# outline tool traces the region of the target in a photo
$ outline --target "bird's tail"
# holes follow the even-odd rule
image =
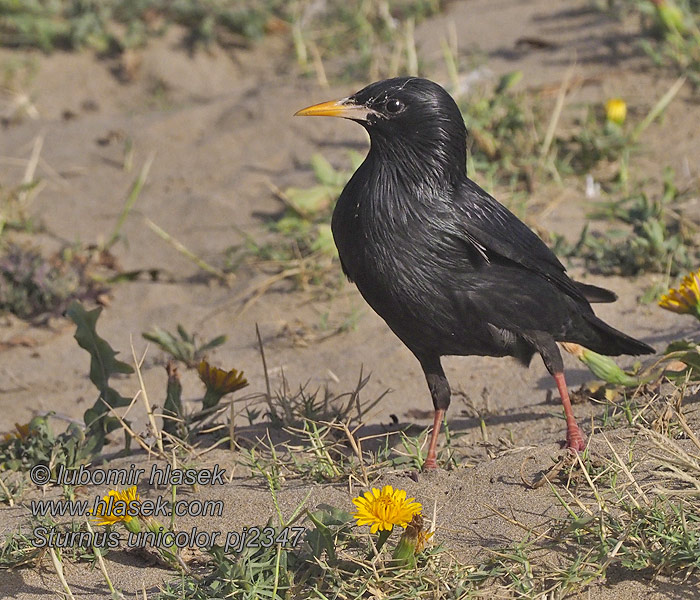
[[[655,349],[649,345],[643,342],[625,334],[609,325],[591,313],[582,315],[591,327],[596,338],[578,342],[596,352],[610,356],[615,356],[623,354],[634,355],[655,353]]]
[[[582,283],[575,280],[574,284],[582,295],[591,303],[609,303],[617,300],[617,294],[609,290],[594,285]]]

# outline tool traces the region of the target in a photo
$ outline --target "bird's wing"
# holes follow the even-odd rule
[[[539,237],[505,207],[469,179],[455,195],[453,206],[457,211],[459,220],[456,225],[464,239],[474,246],[481,255],[488,261],[497,255],[536,273],[555,284],[575,299],[585,301],[585,286],[579,285],[568,277],[565,268],[554,254]]]
[[[493,264],[468,280],[463,279],[461,289],[452,291],[452,299],[460,314],[478,315],[478,319],[501,330],[513,332],[546,331],[559,339],[574,328],[572,323],[580,321],[580,314],[586,312],[578,301],[567,294],[559,292],[556,284],[543,278],[535,277],[525,269],[515,264]]]

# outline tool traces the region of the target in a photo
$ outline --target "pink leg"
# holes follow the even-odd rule
[[[563,372],[553,374],[560,396],[566,417],[567,429],[567,440],[566,447],[574,450],[581,451],[585,450],[585,439],[583,434],[577,424],[573,413],[566,383]]]
[[[423,470],[437,469],[436,454],[438,438],[440,432],[445,411],[441,409],[436,409],[434,415],[434,420],[432,432],[426,460],[423,466]]]

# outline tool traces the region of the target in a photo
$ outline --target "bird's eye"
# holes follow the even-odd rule
[[[391,99],[386,102],[385,107],[386,111],[391,114],[395,114],[401,112],[404,108],[404,104],[399,100],[395,99]]]

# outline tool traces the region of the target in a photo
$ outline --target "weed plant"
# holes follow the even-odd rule
[[[395,597],[455,599],[478,598],[486,594],[534,598],[578,592],[603,579],[611,567],[625,571],[691,577],[700,562],[700,521],[697,517],[700,484],[699,443],[680,404],[685,387],[672,385],[664,394],[669,410],[653,410],[641,387],[637,403],[609,414],[608,426],[616,421],[637,431],[638,442],[622,450],[608,443],[607,459],[588,450],[581,455],[568,454],[533,486],[546,486],[562,508],[560,517],[536,528],[520,523],[528,533],[524,540],[509,547],[488,549],[477,563],[467,564],[451,555],[446,542],[433,544],[415,556],[415,566],[408,569],[396,564],[359,530],[344,507],[319,506],[312,512],[305,508],[308,497],[285,518],[276,497],[290,476],[325,482],[354,481],[369,489],[384,470],[422,465],[423,444],[407,432],[401,433],[401,450],[393,451],[386,434],[361,437],[362,418],[381,398],[366,402],[360,397],[368,378],[361,376],[353,392],[338,395],[301,388],[294,394],[286,382],[273,394],[266,373],[266,392],[248,397],[264,407],[246,406],[250,424],[263,417],[270,432],[252,444],[224,427],[240,452],[237,461],[249,467],[252,477],[262,477],[273,498],[277,516],[267,523],[281,540],[278,544],[226,553],[217,545],[195,564],[171,553],[164,565],[181,573],[162,588],[159,598],[296,598],[361,597],[369,593]],[[96,335],[96,315],[73,306],[70,313],[77,326],[76,338],[92,355],[91,379],[101,391],[99,405],[111,407],[98,415],[95,406],[86,413],[86,428],[69,428],[65,434],[53,436],[45,418],[37,418],[24,430],[20,427],[0,444],[2,467],[24,470],[36,463],[71,466],[96,455],[95,437],[101,441],[114,424],[145,448],[174,463],[181,450],[195,456],[194,439],[178,440],[176,429],[165,440],[174,446],[171,454],[136,432],[112,410],[129,403],[110,387],[109,376],[126,370],[107,343]],[[0,552],[0,567],[14,567],[39,563],[46,553],[30,546],[30,538],[20,530],[8,536]],[[86,546],[63,552],[48,550],[58,577],[69,590],[63,567],[64,561],[96,561],[113,588],[100,551]],[[241,377],[210,367],[199,371],[208,388],[236,390]],[[460,469],[460,457],[449,447],[453,434],[440,460]],[[284,528],[303,525],[307,531],[298,543],[292,544]],[[83,525],[74,522],[59,524],[65,531],[83,531]],[[287,440],[273,442],[272,430],[288,435]],[[151,438],[161,439],[158,426],[153,421]],[[2,486],[11,502],[13,493],[2,478]],[[653,488],[639,474],[652,473]],[[663,412],[664,424],[652,416]],[[390,545],[396,542],[397,535],[388,536]],[[374,440],[378,451],[368,450]],[[516,525],[512,516],[500,515]],[[185,342],[193,336],[179,335]],[[71,498],[75,491],[63,490]]]
[[[641,48],[657,67],[674,70],[678,73],[687,76],[696,90],[700,87],[700,3],[696,0],[612,0],[601,4],[602,9],[627,18],[634,17],[638,20],[640,37],[638,43]]]
[[[592,233],[588,224],[584,226],[577,241],[571,246],[561,238],[556,238],[555,251],[559,256],[582,258],[587,269],[597,273],[631,276],[646,272],[666,273],[675,276],[696,266],[700,260],[698,241],[699,224],[684,208],[697,197],[697,188],[680,189],[675,182],[674,173],[667,168],[661,193],[648,192],[641,187],[632,194],[617,200],[598,202],[588,217],[593,220],[604,221],[607,226],[605,232]]]
[[[69,0],[56,0],[51,2],[0,0],[0,36],[5,46],[18,47],[36,47],[48,53],[56,49],[69,50],[88,48],[104,54],[144,45],[149,37],[163,34],[168,25],[179,24],[187,30],[187,41],[190,45],[218,43],[225,45],[236,42],[236,35],[243,40],[263,36],[272,19],[283,15],[285,3],[279,0],[210,2],[199,0],[178,0],[174,2],[159,0],[131,1],[109,0],[91,0],[80,2]]]

